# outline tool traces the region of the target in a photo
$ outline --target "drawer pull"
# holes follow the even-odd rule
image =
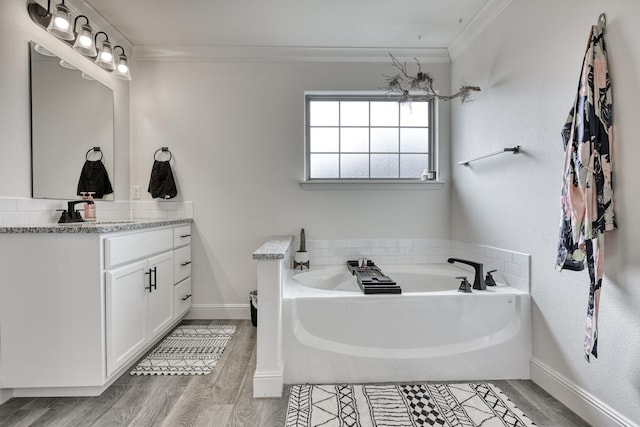
[[[182,301],[185,301],[189,299],[189,297],[190,299],[192,295],[190,294],[187,295],[181,298]]]
[[[180,235],[180,238],[184,238],[191,237],[191,234],[183,234],[185,235]]]
[[[179,264],[183,267],[184,267],[191,264],[191,261],[186,261],[186,262]]]

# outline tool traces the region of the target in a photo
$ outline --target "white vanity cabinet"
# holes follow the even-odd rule
[[[175,235],[190,234],[190,225],[180,221],[176,224],[111,232],[86,232],[4,233],[0,235],[0,380],[0,388],[13,388],[13,396],[69,396],[98,395],[177,323],[188,311],[191,299],[180,299],[190,294],[190,239],[180,238],[174,242]],[[183,272],[176,276],[176,261],[189,262],[188,276]]]

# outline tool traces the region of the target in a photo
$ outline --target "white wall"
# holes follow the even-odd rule
[[[637,139],[640,129],[638,95],[640,91],[640,26],[640,3],[629,0],[569,0],[561,2],[544,0],[534,2],[515,0],[466,50],[454,57],[452,65],[452,86],[468,81],[480,85],[483,91],[476,96],[476,102],[452,108],[452,239],[512,249],[532,255],[533,336],[534,366],[545,366],[580,392],[585,392],[632,420],[640,423],[640,363],[640,269],[640,225],[634,218],[640,203],[635,186],[640,179],[640,170],[636,164],[640,151]],[[590,26],[596,23],[600,12],[606,12],[608,22],[606,35],[613,86],[615,117],[614,168],[616,176],[615,201],[619,230],[606,235],[606,267],[601,299],[599,358],[586,363],[582,350],[589,283],[588,272],[555,272],[554,266],[559,228],[561,173],[563,153],[560,132],[573,101]],[[523,155],[506,154],[474,163],[469,167],[457,166],[455,162],[517,144],[522,145]],[[596,425],[614,425],[594,421],[577,400],[566,402]],[[560,395],[561,387],[551,381],[555,394]]]
[[[174,156],[173,170],[179,185],[180,198],[194,201],[193,275],[194,305],[203,309],[197,313],[214,313],[219,306],[247,305],[248,292],[256,288],[256,266],[250,255],[270,236],[281,234],[297,234],[303,226],[309,239],[387,238],[447,238],[449,233],[449,190],[402,190],[304,191],[297,182],[303,178],[304,138],[304,90],[378,90],[384,83],[383,75],[395,72],[388,60],[380,64],[345,62],[267,62],[263,61],[219,62],[209,61],[187,62],[141,61],[134,62],[136,74],[131,89],[132,133],[132,185],[141,184],[145,197],[155,149],[168,145]],[[450,71],[449,63],[427,64],[425,70],[433,73],[440,88],[448,93]],[[448,166],[449,104],[443,104],[440,113],[441,139],[444,148],[443,163]],[[248,316],[248,307],[237,307],[237,315]],[[448,178],[448,167],[444,166],[444,176]]]

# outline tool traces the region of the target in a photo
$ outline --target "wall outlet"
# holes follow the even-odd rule
[[[141,197],[141,189],[140,185],[133,185],[132,188],[132,199],[140,199]]]

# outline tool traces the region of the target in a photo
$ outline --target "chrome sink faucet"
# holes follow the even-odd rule
[[[481,263],[471,261],[463,259],[455,258],[450,258],[446,261],[453,264],[455,262],[461,263],[469,265],[473,267],[475,271],[474,275],[474,279],[472,288],[478,290],[486,290],[486,286],[483,277],[483,264]]]

